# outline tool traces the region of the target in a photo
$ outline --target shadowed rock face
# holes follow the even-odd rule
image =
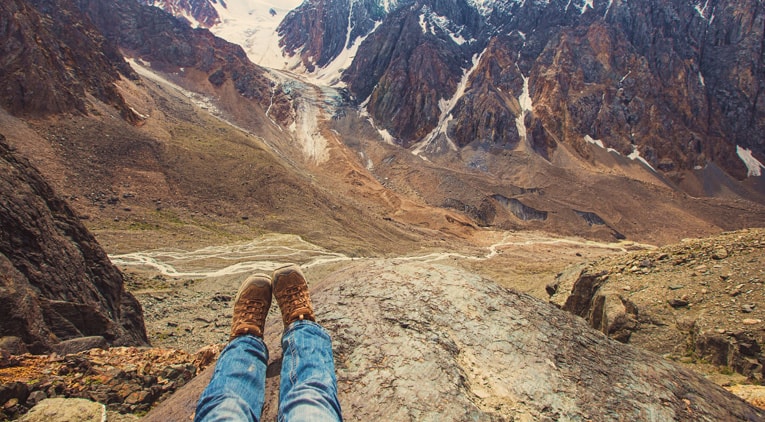
[[[114,82],[120,78],[120,73],[130,76],[134,74],[114,45],[108,42],[69,0],[52,2],[47,0],[11,0],[0,3],[0,99],[0,104],[8,111],[17,115],[32,116],[42,116],[61,113],[88,113],[88,107],[85,94],[90,94],[102,101],[115,107],[125,119],[134,123],[137,119],[114,86]]]
[[[335,273],[311,289],[318,319],[332,335],[341,405],[346,420],[614,420],[760,420],[764,414],[701,377],[653,354],[607,339],[580,319],[531,297],[498,286],[495,282],[452,267],[393,260],[360,263]],[[272,317],[266,328],[266,339],[271,355],[264,420],[272,420],[276,417],[279,376],[281,321]],[[147,416],[149,421],[188,414],[208,378],[202,376]]]
[[[60,342],[84,336],[101,336],[111,345],[147,345],[141,307],[132,295],[124,290],[122,274],[111,263],[105,253],[65,201],[56,195],[35,169],[31,168],[28,162],[16,158],[0,136],[0,236],[0,337],[10,336],[19,337],[31,352],[40,353],[48,351]]]

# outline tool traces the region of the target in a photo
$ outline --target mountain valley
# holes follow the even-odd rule
[[[344,409],[350,421],[394,414],[393,419],[557,420],[667,417],[676,420],[763,420],[765,414],[714,385],[722,385],[746,397],[762,393],[765,298],[762,294],[765,214],[765,66],[765,9],[761,2],[645,0],[584,1],[478,0],[433,1],[316,0],[278,4],[265,0],[11,0],[0,4],[0,145],[9,169],[0,206],[4,291],[13,293],[20,282],[45,309],[25,333],[1,322],[0,417],[18,417],[44,398],[79,397],[103,403],[109,410],[166,420],[186,414],[209,373],[203,371],[228,337],[233,295],[244,276],[294,262],[304,267],[320,314],[333,335]],[[280,366],[276,307],[265,330],[275,366]],[[82,309],[97,312],[105,328],[88,325]],[[265,419],[275,417],[276,393],[267,397]],[[83,264],[64,264],[58,252],[85,257]],[[23,352],[53,353],[47,363]],[[143,310],[139,325],[132,303],[137,299]],[[26,378],[46,366],[44,379]],[[413,394],[417,385],[428,385],[427,393]]]

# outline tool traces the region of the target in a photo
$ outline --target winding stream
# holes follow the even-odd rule
[[[305,268],[337,262],[349,261],[355,259],[341,253],[333,252],[308,242],[295,235],[269,234],[246,243],[211,246],[192,251],[186,251],[175,249],[158,249],[124,254],[110,255],[111,262],[120,267],[156,271],[166,276],[180,278],[200,278],[219,277],[259,271],[269,271],[289,263],[296,263]],[[558,238],[529,233],[511,233],[505,235],[500,241],[487,247],[484,254],[471,255],[455,252],[435,252],[422,255],[402,256],[394,259],[401,261],[432,262],[447,259],[460,259],[478,261],[492,259],[504,250],[539,245],[551,245],[574,246],[603,249],[622,252],[626,251],[626,245],[622,243],[605,243],[580,239]]]

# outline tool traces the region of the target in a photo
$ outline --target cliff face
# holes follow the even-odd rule
[[[379,127],[386,129],[404,146],[441,141],[463,148],[468,145],[512,149],[523,143],[547,158],[560,143],[569,146],[585,159],[591,159],[586,136],[624,155],[639,153],[650,165],[671,176],[713,162],[738,179],[747,177],[746,167],[736,153],[736,146],[752,150],[761,161],[765,156],[765,142],[760,135],[765,128],[763,40],[765,36],[765,9],[760,1],[715,0],[696,2],[669,0],[515,2],[517,1],[395,2],[381,16],[353,12],[363,8],[354,2],[308,1],[289,15],[279,28],[285,52],[304,56],[307,69],[324,66],[340,55],[343,43],[364,42],[342,76],[352,94],[364,105]],[[369,19],[377,20],[377,26],[364,26]]]
[[[12,336],[19,337],[29,351],[39,353],[50,350],[62,341],[85,336],[101,336],[111,345],[147,345],[141,307],[134,297],[124,289],[122,274],[111,263],[105,253],[65,201],[56,195],[40,175],[27,161],[17,158],[0,135],[0,228],[0,286],[0,337]]]

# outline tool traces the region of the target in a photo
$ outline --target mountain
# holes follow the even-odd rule
[[[468,1],[430,1],[383,4],[376,2],[321,1],[305,2],[284,19],[279,30],[286,55],[300,54],[307,70],[329,66],[340,57],[343,50],[358,44],[355,56],[342,73],[341,79],[379,126],[392,134],[405,148],[417,144],[421,150],[480,148],[515,150],[525,145],[553,162],[561,145],[588,159],[594,144],[625,156],[640,157],[655,169],[678,180],[686,172],[713,163],[740,180],[763,166],[750,166],[738,156],[749,150],[761,163],[765,155],[761,134],[765,128],[765,106],[760,99],[763,88],[763,27],[757,24],[765,11],[761,2],[635,0],[625,1]]]
[[[0,222],[3,228],[0,234],[0,266],[3,275],[0,296],[0,335],[3,339],[3,348],[19,353],[27,351],[41,353],[60,349],[66,343],[84,337],[91,337],[90,347],[110,345],[148,345],[141,306],[133,296],[125,290],[122,275],[109,259],[94,237],[83,225],[73,210],[26,160],[18,157],[7,145],[4,137],[0,134],[0,194],[2,198],[0,209]],[[92,338],[101,338],[94,343]]]
[[[763,122],[759,97],[762,61],[745,58],[761,56],[762,32],[756,24],[763,11],[758,1],[738,4],[709,1],[706,6],[669,1],[643,0],[625,2],[523,1],[388,2],[382,1],[306,1],[288,12],[274,30],[274,20],[263,26],[264,9],[251,6],[252,13],[220,20],[209,29],[245,46],[248,58],[270,68],[276,90],[286,92],[298,122],[306,95],[325,109],[314,125],[320,131],[296,140],[305,144],[302,160],[314,160],[313,146],[339,143],[350,152],[326,156],[336,165],[354,155],[353,171],[367,174],[388,188],[431,206],[463,213],[476,225],[500,228],[535,228],[599,238],[634,238],[662,243],[684,230],[702,234],[711,226],[729,229],[761,224],[765,185],[761,173],[765,156],[759,135]],[[235,5],[212,2],[219,16],[230,15]],[[156,2],[169,11],[179,8],[180,2]],[[349,182],[336,176],[328,175],[332,184]],[[311,168],[317,177],[326,167]],[[284,155],[294,154],[278,146]]]

